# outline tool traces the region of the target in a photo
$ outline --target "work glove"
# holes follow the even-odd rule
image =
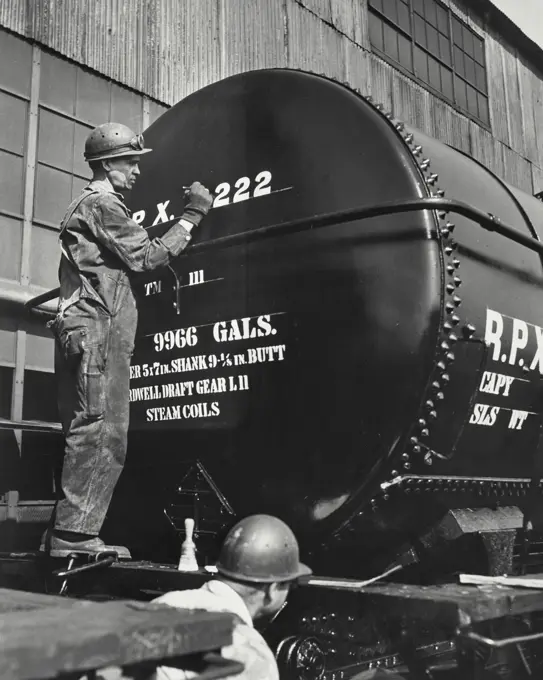
[[[213,202],[213,197],[208,189],[198,182],[194,182],[185,193],[187,201],[186,205],[184,209],[183,218],[189,221],[196,226],[198,225],[204,216],[208,214]]]

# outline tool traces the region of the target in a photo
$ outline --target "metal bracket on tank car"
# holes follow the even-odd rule
[[[415,212],[421,210],[443,211],[457,213],[472,220],[488,231],[493,231],[543,256],[543,243],[521,233],[516,229],[505,224],[498,218],[464,202],[440,197],[427,197],[425,198],[404,200],[322,214],[259,228],[194,244],[183,254],[186,256],[210,250],[224,248],[258,241],[266,238],[287,235],[348,222],[404,212]],[[60,291],[59,287],[26,301],[25,306],[27,310],[39,311],[37,307],[57,297]],[[181,219],[175,217],[167,223]]]
[[[64,579],[59,591],[59,595],[66,595],[68,587],[68,580],[74,576],[108,566],[118,561],[118,556],[116,552],[112,551],[104,551],[92,555],[88,553],[76,552],[71,553],[68,557],[69,562],[66,569],[57,570],[53,572],[53,576]],[[77,561],[85,558],[89,561],[87,563],[79,566],[74,566]]]

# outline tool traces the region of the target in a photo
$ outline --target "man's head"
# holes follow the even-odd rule
[[[115,190],[121,192],[129,191],[134,184],[139,174],[139,165],[140,156],[152,150],[144,148],[143,135],[136,135],[131,129],[124,125],[116,123],[106,123],[95,128],[88,136],[85,145],[85,158],[93,171],[94,180],[108,178]]]
[[[244,600],[251,614],[254,619],[271,616],[277,613],[285,604],[291,585],[303,577],[311,575],[311,570],[299,561],[299,546],[294,534],[286,524],[277,518],[267,515],[253,515],[239,522],[230,530],[223,544],[217,565],[217,570],[221,578],[234,588]]]

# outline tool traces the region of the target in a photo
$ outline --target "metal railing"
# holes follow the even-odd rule
[[[22,421],[13,420],[0,418],[0,430],[16,430],[36,432],[55,433],[55,434],[62,433],[62,428],[60,424],[55,422],[36,421],[32,420]]]
[[[267,226],[194,244],[185,252],[185,256],[202,252],[255,242],[267,238],[303,232],[338,224],[392,214],[416,212],[422,210],[441,211],[455,213],[472,220],[488,231],[495,232],[543,256],[543,243],[531,236],[527,236],[516,229],[503,223],[500,219],[462,201],[437,197],[427,197],[425,198],[402,200],[322,214]],[[36,311],[37,307],[58,297],[60,289],[56,288],[31,299],[25,304],[25,308]]]

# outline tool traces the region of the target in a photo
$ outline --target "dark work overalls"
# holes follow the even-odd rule
[[[190,233],[177,223],[163,237],[150,240],[145,230],[131,219],[121,194],[116,193],[108,180],[91,182],[70,206],[62,222],[60,236],[62,255],[59,269],[60,289],[58,314],[50,326],[56,338],[55,367],[59,391],[59,408],[65,439],[65,451],[61,482],[64,498],[57,503],[54,529],[93,535],[99,534],[125,460],[129,411],[129,369],[137,323],[137,307],[131,284],[133,273],[151,270],[167,264],[185,248],[190,239]]]

